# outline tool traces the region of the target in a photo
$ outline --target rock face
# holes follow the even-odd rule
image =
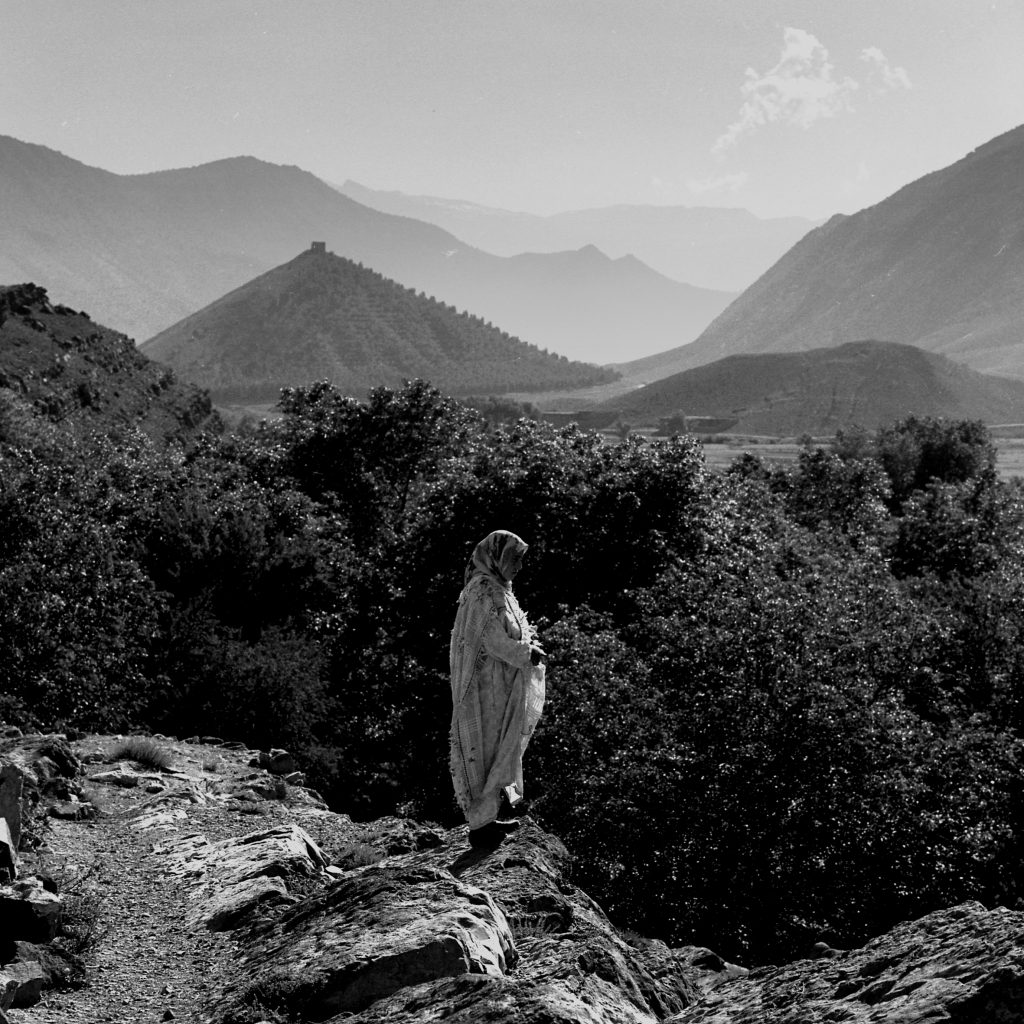
[[[517,955],[508,922],[489,895],[474,886],[464,884],[444,870],[423,866],[370,867],[363,869],[284,914],[268,936],[261,938],[247,957],[247,975],[256,979],[237,994],[241,1002],[262,994],[264,1001],[278,999],[286,992],[288,1006],[301,1009],[303,1016],[320,1021],[338,1013],[362,1010],[379,999],[416,984],[454,976],[483,975],[500,979],[515,963]]]
[[[215,930],[234,928],[258,906],[294,902],[282,878],[315,875],[326,867],[327,861],[317,845],[300,826],[293,824],[250,834],[241,838],[210,843],[202,836],[192,835],[170,842],[157,850],[169,854],[168,873],[201,880],[196,893],[196,906],[191,922]]]
[[[32,942],[49,942],[56,934],[60,923],[63,906],[60,897],[46,890],[38,878],[28,878],[0,888],[0,923],[2,927],[0,939],[21,940]]]
[[[638,950],[621,939],[596,904],[566,880],[570,856],[559,841],[528,822],[496,851],[468,851],[465,828],[445,833],[386,818],[368,833],[382,850],[402,850],[374,864],[352,869],[325,891],[285,910],[276,921],[247,939],[242,982],[226,993],[218,1009],[220,1021],[243,1019],[246,1006],[267,1006],[311,1020],[409,1021],[488,1019],[652,1024],[702,998],[697,970],[659,942]]]
[[[832,952],[828,959],[802,960],[782,967],[760,969],[720,987],[699,1004],[669,1018],[671,1024],[890,1024],[957,1022],[964,1024],[1016,1024],[1024,1019],[1024,913],[966,903],[899,926],[857,950]]]
[[[451,830],[395,817],[360,824],[315,804],[300,787],[285,786],[284,797],[251,804],[240,795],[272,778],[250,772],[250,750],[221,748],[214,775],[208,753],[174,745],[183,769],[165,774],[168,790],[150,798],[142,786],[108,785],[107,800],[119,802],[123,842],[131,844],[142,867],[135,881],[155,885],[138,896],[175,894],[167,942],[205,937],[203,972],[209,972],[209,950],[222,941],[220,971],[190,1006],[213,1024],[284,1020],[356,1024],[519,1024],[972,1024],[1020,1024],[1024,1019],[1024,912],[969,903],[902,924],[857,950],[819,949],[819,958],[748,972],[702,947],[668,948],[664,943],[621,934],[594,901],[570,881],[571,859],[563,844],[528,819],[495,850],[471,849],[465,827]],[[0,889],[0,1024],[9,1005],[15,1018],[47,989],[81,985],[81,965],[65,952],[61,899],[31,875]],[[76,785],[59,742],[19,739],[26,787],[50,800]],[[76,1020],[115,1019],[122,993],[142,991],[136,972],[129,971],[100,1015],[92,987],[83,988]],[[154,952],[150,913],[134,924],[135,952]],[[58,821],[66,839],[76,829],[102,830],[106,817],[86,823]],[[192,973],[168,978],[158,970],[161,999]],[[239,836],[256,807],[265,827]],[[122,860],[117,886],[132,869]],[[135,897],[120,904],[138,913]]]
[[[628,944],[589,897],[568,882],[569,857],[561,843],[529,822],[494,851],[467,850],[464,830],[430,832],[441,842],[416,846],[414,824],[388,818],[367,835],[381,848],[406,848],[372,865],[352,868],[326,890],[289,908],[243,939],[244,981],[225,992],[214,1019],[222,1022],[246,1020],[247,1008],[263,1007],[315,1021],[391,1024],[443,1021],[453,1024],[510,1021],[543,1024],[918,1024],[944,1021],[977,1024],[1024,1022],[1024,913],[968,903],[899,926],[855,951],[826,950],[821,958],[748,972],[697,946],[672,950],[655,940]]]

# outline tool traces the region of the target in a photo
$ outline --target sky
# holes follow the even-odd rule
[[[88,164],[122,174],[144,173],[242,155],[300,167],[336,184],[350,178],[372,188],[461,199],[494,207],[538,213],[620,204],[745,207],[761,217],[796,215],[820,218],[873,205],[911,181],[951,163],[1024,120],[1024,0],[72,0],[0,0],[0,133],[47,146]]]

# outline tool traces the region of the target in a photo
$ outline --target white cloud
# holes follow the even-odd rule
[[[688,190],[695,195],[702,195],[710,193],[735,192],[743,186],[749,179],[749,175],[746,171],[721,176],[702,179],[689,179],[686,183]]]
[[[866,63],[871,70],[869,80],[884,91],[914,88],[905,68],[892,66],[880,48],[872,46],[861,51],[860,60]]]
[[[737,120],[717,139],[712,148],[713,153],[720,154],[736,144],[740,137],[754,129],[774,122],[798,125],[806,129],[820,119],[833,117],[851,109],[851,97],[858,88],[858,83],[850,77],[837,78],[827,50],[813,35],[803,30],[787,27],[784,31],[783,49],[778,63],[763,74],[748,67],[741,89],[744,100]]]

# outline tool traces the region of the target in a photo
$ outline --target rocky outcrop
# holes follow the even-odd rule
[[[259,906],[295,902],[284,879],[317,875],[327,866],[327,861],[317,845],[300,826],[292,824],[253,833],[240,838],[211,843],[202,835],[191,835],[157,846],[153,852],[168,855],[167,873],[198,880],[192,922],[214,930],[223,930],[237,926]]]
[[[439,1019],[507,1019],[652,1024],[702,998],[699,972],[661,943],[647,942],[641,950],[623,940],[595,902],[568,881],[569,855],[561,843],[528,821],[496,851],[470,851],[464,828],[445,832],[398,819],[385,819],[366,827],[366,847],[395,851],[374,864],[355,867],[321,893],[309,897],[244,938],[244,981],[225,993],[217,1012],[221,1021],[243,1020],[248,1006],[267,1006],[311,1020],[344,1019],[397,1022]]]
[[[819,949],[819,958],[748,971],[699,946],[675,948],[617,930],[595,901],[571,882],[571,857],[561,842],[528,819],[495,850],[471,850],[465,828],[446,829],[393,816],[362,824],[324,809],[314,794],[259,768],[259,753],[208,738],[193,744],[164,739],[176,765],[161,774],[161,793],[106,780],[103,802],[116,802],[123,836],[141,859],[139,878],[159,878],[164,891],[174,890],[173,937],[227,943],[219,979],[192,1003],[213,1024],[244,1024],[281,1019],[354,1024],[499,1024],[840,1024],[999,1024],[1024,1020],[1024,912],[966,904],[902,924],[857,950]],[[46,989],[81,983],[74,957],[62,958],[61,899],[30,873],[0,891],[0,927],[18,923],[16,940],[0,935],[0,1024],[7,1005],[14,1018]],[[61,749],[50,737],[21,740],[28,788],[51,802],[76,795],[75,778],[49,785],[45,760],[58,764]],[[89,765],[117,760],[96,738],[77,747]],[[83,826],[73,818],[59,822],[62,829],[102,829],[104,816]]]
[[[47,890],[38,878],[27,878],[0,889],[0,940],[25,940],[31,942],[48,942],[55,936],[61,920],[62,902],[59,896]]]
[[[989,910],[977,903],[966,903],[900,925],[861,948],[848,951],[831,950],[827,958],[800,961],[780,967],[760,969],[720,987],[700,1003],[668,1019],[673,1024],[907,1024],[949,1022],[964,1024],[1017,1024],[1024,1019],[1024,913],[1000,908]]]
[[[0,740],[0,816],[7,821],[15,851],[24,847],[26,823],[42,813],[41,806],[62,801],[78,801],[82,799],[81,776],[82,765],[64,735],[7,736]]]
[[[243,938],[245,982],[225,991],[214,1018],[225,1023],[246,1020],[247,1006],[268,1007],[309,1020],[371,1024],[409,1024],[444,1020],[448,1024],[507,1021],[551,1024],[905,1024],[943,1021],[981,1024],[1024,1020],[1024,913],[970,903],[903,924],[855,951],[827,950],[817,959],[747,972],[701,947],[669,948],[657,941],[626,942],[593,901],[568,881],[569,856],[559,841],[528,822],[495,851],[469,851],[464,831],[426,830],[439,841],[416,845],[417,824],[389,818],[367,828],[366,839],[378,849],[405,848],[372,864],[353,868],[324,891],[290,907]]]
[[[0,819],[5,823],[6,835],[0,833],[0,840],[9,844],[10,869],[14,868],[20,839],[22,814],[23,774],[12,761],[0,755]],[[0,867],[8,866],[0,859]],[[0,858],[5,855],[0,850]]]

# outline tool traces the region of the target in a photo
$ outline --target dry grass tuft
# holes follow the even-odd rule
[[[111,760],[130,760],[145,768],[161,772],[170,770],[173,763],[172,755],[168,749],[149,737],[135,736],[127,738],[116,745],[111,752]]]

